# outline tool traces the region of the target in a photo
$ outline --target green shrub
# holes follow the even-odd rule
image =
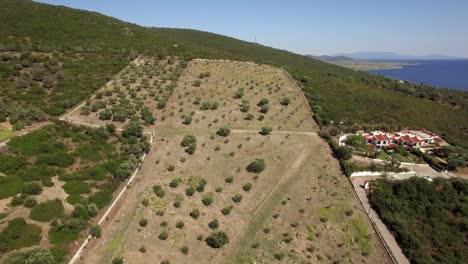
[[[248,172],[258,173],[262,172],[265,168],[265,161],[262,159],[256,159],[256,160],[250,163],[246,168]]]
[[[180,179],[173,179],[169,184],[169,185],[171,188],[175,188],[178,187],[178,186],[181,181]]]
[[[284,253],[275,253],[274,255],[275,259],[279,260],[280,261],[284,259]]]
[[[233,206],[228,206],[221,209],[222,214],[226,216],[230,214],[233,208]]]
[[[213,220],[208,223],[208,227],[211,229],[217,229],[219,227],[219,223],[217,219],[215,219]]]
[[[265,126],[261,128],[260,134],[263,135],[268,135],[272,132],[272,128],[267,126]]]
[[[153,187],[153,191],[156,195],[157,197],[162,198],[165,196],[165,192],[161,185],[156,185],[154,186]]]
[[[232,201],[235,201],[233,202],[238,203],[242,201],[242,195],[238,194],[237,194],[232,197]]]
[[[142,227],[146,227],[148,224],[148,220],[146,218],[142,218],[141,220],[140,218],[139,225]]]
[[[169,164],[167,167],[167,171],[171,172],[175,170],[175,166],[173,164]]]
[[[180,250],[183,254],[187,255],[189,251],[189,247],[187,246],[182,246],[180,249]]]
[[[183,123],[184,125],[188,125],[191,124],[191,123],[193,119],[194,118],[190,115],[184,115],[183,118]]]
[[[234,179],[234,177],[233,176],[229,176],[225,178],[225,182],[228,183],[232,183]]]
[[[218,231],[217,232],[213,232],[210,236],[206,238],[206,242],[210,247],[215,248],[220,248],[230,241],[226,233],[222,231]]]
[[[91,188],[90,188],[88,183],[81,181],[69,181],[64,184],[62,188],[63,188],[66,193],[70,195],[76,195],[87,194],[91,192]]]
[[[39,181],[31,181],[33,182],[28,182],[24,184],[22,191],[24,193],[32,195],[37,195],[41,193],[42,192],[43,184]]]
[[[182,221],[177,221],[176,226],[175,224],[176,228],[182,229],[184,226],[184,222]]]
[[[267,98],[262,98],[257,105],[257,106],[261,106],[266,105],[270,102],[269,101]]]
[[[220,136],[226,137],[229,136],[230,132],[231,132],[231,128],[228,126],[226,125],[222,127],[217,130],[216,134]]]
[[[63,263],[65,259],[69,252],[68,248],[64,247],[54,246],[55,247],[50,247],[50,252],[52,255],[55,261],[54,263]]]
[[[166,231],[162,231],[164,232],[161,232],[158,238],[161,240],[166,240],[168,237],[168,233]]]
[[[49,231],[48,236],[49,240],[52,244],[59,245],[64,245],[77,239],[78,239],[79,235],[79,229],[77,228],[73,228],[66,226],[62,226],[60,227],[52,227]]]
[[[30,218],[33,220],[41,222],[49,222],[54,219],[60,217],[64,212],[64,208],[61,201],[57,199],[53,200],[50,200],[39,204],[35,207],[31,209],[30,214]]]
[[[31,224],[27,224],[23,218],[15,218],[9,221],[8,220],[8,224],[0,233],[0,253],[5,253],[17,249],[34,246],[39,244],[41,239],[41,228],[35,225]]]
[[[32,208],[34,207],[38,204],[37,200],[33,197],[27,197],[24,201],[24,206],[28,208]]]
[[[96,238],[100,238],[102,234],[101,227],[97,224],[93,224],[92,226],[91,224],[90,230],[90,234],[91,236]]]
[[[13,196],[21,192],[23,188],[23,180],[20,178],[16,176],[4,176],[0,177],[0,200],[9,197]],[[1,165],[1,160],[0,162],[0,167]]]
[[[195,136],[193,135],[186,135],[183,139],[181,143],[181,146],[186,147],[186,149],[185,151],[190,154],[196,153],[195,152],[197,145],[197,141]]]
[[[187,196],[191,196],[195,193],[195,189],[193,187],[190,187],[186,188],[185,192]]]
[[[202,202],[205,206],[209,206],[210,205],[214,202],[214,194],[212,193],[208,193],[202,196]]]
[[[205,179],[201,179],[198,183],[196,188],[197,192],[204,192],[206,184],[207,184],[207,181]]]
[[[119,256],[115,257],[114,257],[112,261],[112,264],[124,264],[124,260],[123,257]]]
[[[191,213],[190,211],[190,216],[194,219],[198,219],[200,215],[200,211],[198,209],[194,209]]]
[[[284,106],[285,106],[289,105],[290,101],[291,100],[287,97],[282,97],[280,100],[280,104]]]
[[[252,186],[252,184],[250,183],[246,183],[246,184],[242,186],[242,189],[247,192],[251,190]]]
[[[269,105],[267,104],[263,105],[260,107],[260,112],[264,114],[266,114],[269,110]]]

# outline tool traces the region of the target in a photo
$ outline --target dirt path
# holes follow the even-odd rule
[[[276,135],[280,134],[282,135],[286,134],[301,135],[317,135],[319,134],[315,132],[299,131],[289,131],[279,130],[277,131],[273,131],[269,134]],[[259,133],[259,131],[257,130],[244,130],[234,129],[230,131],[234,133]]]
[[[287,170],[280,179],[263,200],[257,207],[250,217],[248,221],[247,227],[251,225],[251,224],[255,219],[259,211],[261,211],[266,203],[271,201],[273,198],[276,190],[285,183],[289,179],[294,176],[310,153],[311,149],[312,149],[310,145],[306,146],[302,151],[288,168]],[[223,263],[219,260],[225,252],[230,250],[236,243],[239,238],[248,231],[248,227],[247,229],[242,230],[234,235],[230,241],[229,246],[224,249],[217,254],[214,262],[219,263]]]

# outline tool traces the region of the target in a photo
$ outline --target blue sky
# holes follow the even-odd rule
[[[222,1],[210,0],[131,0],[42,0],[38,2],[55,4],[95,11],[144,26],[190,28],[213,32],[249,41],[256,41],[263,44],[304,54],[333,54],[343,52],[370,51],[389,51],[413,55],[438,54],[461,56],[468,57],[468,0],[392,0],[251,0]]]

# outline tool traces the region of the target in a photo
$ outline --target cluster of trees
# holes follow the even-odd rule
[[[446,179],[438,178],[431,182],[421,178],[414,177],[408,180],[396,181],[377,180],[373,185],[369,197],[372,206],[392,232],[411,263],[466,263],[468,259],[468,253],[466,249],[466,228],[468,216],[467,201],[468,181],[463,179]]]
[[[0,48],[30,50],[36,48],[47,50],[51,47],[63,52],[93,52],[100,55],[101,67],[97,69],[98,74],[105,76],[104,72],[108,73],[111,66],[115,73],[128,59],[129,53],[150,54],[159,57],[169,55],[174,55],[188,59],[195,57],[238,60],[269,64],[286,69],[298,82],[312,106],[316,107],[315,117],[321,125],[337,124],[341,122],[363,125],[376,125],[383,124],[393,127],[399,126],[417,128],[428,128],[443,136],[447,141],[468,148],[464,129],[467,125],[466,93],[441,89],[427,91],[425,96],[412,96],[386,86],[412,87],[412,84],[398,84],[385,78],[358,71],[354,71],[288,52],[257,45],[210,33],[191,30],[145,28],[133,25],[104,16],[84,11],[33,3],[34,9],[25,3],[6,3],[2,6],[6,15],[3,22],[5,26],[0,35],[4,37],[0,43]],[[77,97],[63,89],[55,99],[64,101],[52,112],[56,112],[75,101],[71,99]],[[70,84],[76,85],[85,93],[97,87],[87,83],[81,84],[79,78],[70,78]],[[122,37],[114,32],[120,32],[122,28],[128,28],[132,32],[139,32],[131,36]],[[16,27],[16,21],[22,21],[26,25],[38,25],[45,30],[38,31],[33,27]],[[19,38],[7,38],[6,36],[28,36],[35,43]],[[88,20],[73,20],[68,18],[76,16],[90,17]],[[87,76],[94,72],[85,66],[82,71]],[[54,30],[57,26],[56,21],[61,21],[60,31]],[[77,67],[71,75],[76,76],[81,67]],[[431,101],[422,98],[435,99],[440,98],[439,93],[443,96],[441,100]],[[108,54],[113,54],[114,60],[108,60]],[[75,93],[79,89],[71,89],[71,85],[67,88]],[[78,95],[78,101],[84,99]],[[427,88],[416,89],[421,91]]]
[[[33,106],[20,106],[11,101],[8,103],[0,98],[0,122],[5,122],[8,117],[10,122],[16,130],[19,130],[26,126],[30,125],[35,122],[43,121],[46,119],[46,115],[40,108]]]
[[[346,175],[349,176],[357,169],[357,166],[353,163],[349,161],[351,159],[353,151],[353,148],[348,146],[339,146],[338,142],[337,142],[331,134],[326,131],[321,131],[319,134],[329,145],[331,148],[335,157],[339,160],[341,168]]]

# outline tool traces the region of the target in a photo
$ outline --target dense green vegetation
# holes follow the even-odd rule
[[[253,60],[257,62],[270,64],[287,69],[302,86],[304,92],[314,108],[316,120],[322,125],[338,124],[342,128],[370,127],[374,126],[387,129],[402,127],[427,128],[441,134],[447,141],[467,148],[466,130],[468,117],[466,92],[454,91],[398,82],[377,76],[336,66],[303,56],[210,33],[183,29],[145,28],[95,13],[61,7],[40,4],[22,0],[2,0],[0,3],[4,14],[0,28],[0,50],[21,52],[28,50],[47,52],[90,54],[89,60],[75,62],[93,64],[86,69],[86,75],[109,76],[123,67],[123,60],[134,57],[138,52],[161,56],[168,54],[189,57],[196,57],[241,60]],[[86,84],[86,89],[68,89],[69,94],[61,93],[54,105],[44,108],[48,113],[57,114],[79,101],[105,80],[91,78],[93,85]],[[86,81],[78,67],[72,67],[76,71],[68,73],[64,70],[65,78],[72,78],[67,85],[78,85],[79,81]],[[64,63],[61,68],[66,69],[69,65]]]
[[[468,213],[468,181],[461,179],[454,179],[450,180],[438,178],[432,182],[419,178],[411,178],[410,180],[400,181],[390,181],[380,180],[376,181],[369,195],[370,201],[372,205],[389,228],[394,233],[397,240],[406,255],[412,263],[468,263],[468,253],[466,249],[467,239]]]
[[[113,193],[120,183],[128,177],[138,164],[139,159],[143,152],[148,151],[148,139],[142,135],[142,126],[138,120],[132,120],[125,128],[121,135],[109,132],[104,128],[97,129],[70,125],[62,122],[57,122],[19,137],[12,138],[7,144],[9,150],[8,154],[0,154],[0,172],[6,176],[0,177],[0,199],[12,197],[11,206],[24,206],[30,209],[29,218],[33,220],[51,224],[47,239],[53,244],[61,246],[77,239],[81,231],[86,228],[89,220],[97,214],[99,209],[107,205],[113,197]],[[0,231],[5,239],[0,241],[0,250],[4,253],[17,248],[35,246],[40,238],[40,228],[38,238],[34,240],[28,232],[34,231],[35,226],[27,225],[16,220]],[[65,201],[74,206],[72,214],[67,214],[64,209],[64,202],[59,193],[48,193],[48,195],[58,195],[57,199],[37,203],[35,196],[45,192],[51,192],[46,188],[54,186],[53,176],[64,182],[63,189],[69,195]],[[64,254],[60,247],[51,253],[55,259],[62,259]],[[28,243],[22,241],[28,238]]]
[[[0,253],[5,253],[15,249],[19,249],[25,247],[29,247],[34,245],[38,245],[41,239],[41,228],[35,225],[31,224],[27,224],[23,218],[16,218],[9,221],[7,226],[0,233]]]
[[[30,214],[30,218],[33,220],[41,222],[49,222],[54,219],[60,217],[64,212],[64,208],[62,203],[60,200],[56,199],[57,200],[53,200],[45,202],[39,204],[31,210]]]

